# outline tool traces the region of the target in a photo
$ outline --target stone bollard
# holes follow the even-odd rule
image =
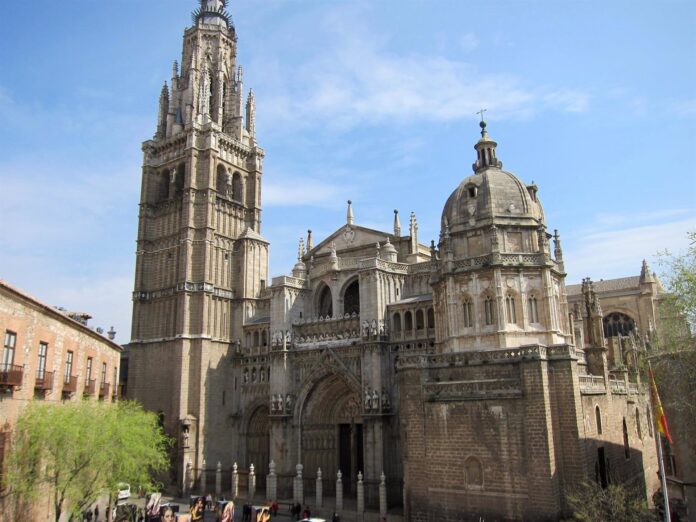
[[[357,513],[360,517],[364,512],[364,489],[363,476],[362,472],[358,472],[357,491]]]
[[[269,464],[269,473],[267,477],[267,499],[271,501],[277,500],[277,475],[275,471],[276,466],[273,460]]]
[[[316,501],[315,503],[317,508],[322,507],[323,505],[323,494],[322,473],[321,468],[318,468],[317,472],[316,485]]]
[[[379,501],[380,517],[386,517],[387,513],[387,501],[386,478],[384,472],[382,472],[380,477],[379,492]]]
[[[339,469],[337,473],[336,486],[336,511],[340,513],[343,509],[343,491],[342,474]]]
[[[303,468],[302,464],[296,464],[296,471],[297,473],[294,479],[293,486],[293,497],[295,503],[304,504],[303,487],[303,481],[302,474]]]
[[[231,496],[233,500],[237,500],[239,489],[239,485],[238,466],[236,462],[233,465],[231,475]]]
[[[222,462],[218,461],[216,469],[215,487],[215,491],[216,497],[220,497],[222,492],[222,468],[221,463]]]
[[[248,482],[248,498],[251,503],[254,498],[256,491],[256,479],[253,462],[249,467]]]
[[[207,482],[206,471],[206,462],[204,459],[202,462],[200,478],[200,491],[201,495],[206,495]]]

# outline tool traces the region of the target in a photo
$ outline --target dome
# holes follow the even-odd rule
[[[543,209],[537,197],[537,188],[534,184],[527,186],[513,174],[502,170],[502,163],[496,156],[497,143],[489,137],[486,128],[486,123],[481,121],[481,138],[474,147],[477,152],[477,158],[473,166],[475,174],[463,180],[446,202],[442,215],[442,228],[452,233],[484,225],[500,224],[505,225],[537,225],[544,222]]]
[[[492,220],[503,223],[507,222],[511,224],[529,220],[537,221],[544,220],[543,209],[536,195],[537,190],[535,185],[526,186],[521,180],[514,175],[495,167],[489,167],[463,180],[447,201],[442,212],[442,226],[448,226],[451,233],[485,223],[490,224]]]

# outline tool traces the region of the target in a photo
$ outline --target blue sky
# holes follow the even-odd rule
[[[539,186],[549,228],[561,231],[569,282],[638,274],[642,258],[653,259],[658,250],[684,248],[687,231],[696,228],[696,3],[689,1],[594,1],[307,0],[229,0],[237,31],[239,60],[245,69],[245,85],[254,88],[257,104],[257,138],[266,151],[262,196],[264,209],[262,232],[271,242],[271,276],[289,272],[295,260],[298,239],[311,227],[319,240],[345,222],[345,200],[353,199],[357,224],[390,231],[395,207],[399,209],[405,229],[409,212],[417,213],[421,243],[438,237],[440,213],[446,198],[471,171],[478,131],[476,111],[483,107],[504,168]],[[49,303],[92,313],[94,326],[115,326],[121,344],[129,340],[142,142],[154,133],[159,92],[181,50],[181,36],[197,3],[193,0],[32,1],[4,3],[0,20],[0,277]]]

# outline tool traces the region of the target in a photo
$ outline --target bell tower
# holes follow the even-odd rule
[[[226,8],[227,0],[201,0],[192,15],[193,26],[185,30],[180,62],[174,62],[171,80],[161,91],[154,137],[142,143],[143,165],[137,243],[131,341],[129,345],[129,374],[127,394],[151,410],[161,413],[166,431],[177,440],[177,470],[180,479],[188,468],[200,469],[202,462],[228,461],[229,441],[215,440],[215,433],[222,437],[224,431],[210,426],[233,411],[236,398],[228,360],[238,347],[244,319],[256,313],[267,281],[269,243],[260,235],[262,162],[265,153],[257,144],[255,134],[255,101],[252,93],[245,97],[242,66],[237,63],[237,33]]]

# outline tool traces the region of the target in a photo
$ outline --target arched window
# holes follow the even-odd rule
[[[226,197],[231,197],[232,193],[232,177],[223,165],[218,165],[217,169],[216,182],[216,189],[219,196]]]
[[[516,319],[515,300],[514,295],[508,294],[506,297],[506,302],[507,322],[513,324],[517,322]]]
[[[413,320],[411,311],[406,311],[405,316],[405,325],[404,327],[405,331],[410,332],[413,330]]]
[[[332,317],[333,315],[332,298],[331,291],[329,287],[324,284],[319,294],[318,309],[318,315],[321,317]]]
[[[635,324],[634,320],[625,314],[619,312],[615,312],[609,314],[603,318],[604,331],[605,337],[615,337],[619,335],[626,336],[631,332],[635,330]]]
[[[463,324],[465,328],[473,328],[473,308],[470,298],[465,298],[463,305]]]
[[[252,346],[251,344],[252,338],[251,340],[251,335],[248,331],[245,336],[246,343],[245,344],[247,348]]]
[[[624,450],[626,460],[630,459],[630,453],[629,438],[626,420],[624,417],[622,423],[623,430],[623,434]]]
[[[358,315],[360,314],[360,306],[359,283],[358,278],[346,288],[344,295],[344,313],[352,314],[354,313]]]
[[[232,179],[232,197],[235,201],[244,202],[243,185],[242,175],[238,172],[234,172]]]
[[[166,168],[159,176],[160,181],[159,182],[158,200],[168,199],[169,194],[170,176],[171,176],[170,172]]]
[[[599,406],[596,406],[595,411],[595,418],[596,422],[597,434],[602,434],[602,429],[601,412]]]
[[[537,299],[535,295],[530,295],[528,298],[528,305],[529,323],[538,323],[539,321]]]
[[[223,123],[226,115],[227,107],[228,88],[228,84],[227,81],[223,81],[222,91],[221,102],[223,121],[218,123]]]
[[[636,428],[637,434],[639,439],[642,440],[642,432],[640,418],[640,413],[638,408],[636,408],[635,411],[635,416]]]
[[[433,308],[428,308],[427,311],[427,317],[428,329],[432,329],[435,328],[435,321],[434,312]]]
[[[484,302],[484,308],[485,324],[489,326],[495,324],[495,304],[491,296],[486,296]]]
[[[419,310],[416,311],[416,329],[418,330],[422,330],[425,328],[424,321],[424,315],[423,311],[419,309]]]
[[[253,342],[254,342],[253,346],[256,347],[260,345],[259,340],[259,332],[257,331],[256,330],[253,334]]]
[[[401,331],[401,317],[399,313],[394,313],[393,316],[393,328],[395,333],[400,333]]]
[[[465,462],[465,478],[467,487],[480,488],[483,486],[483,470],[480,461],[474,457],[468,457]]]
[[[266,345],[267,347],[267,334],[266,330],[263,330],[261,336],[261,345],[265,347]]]

